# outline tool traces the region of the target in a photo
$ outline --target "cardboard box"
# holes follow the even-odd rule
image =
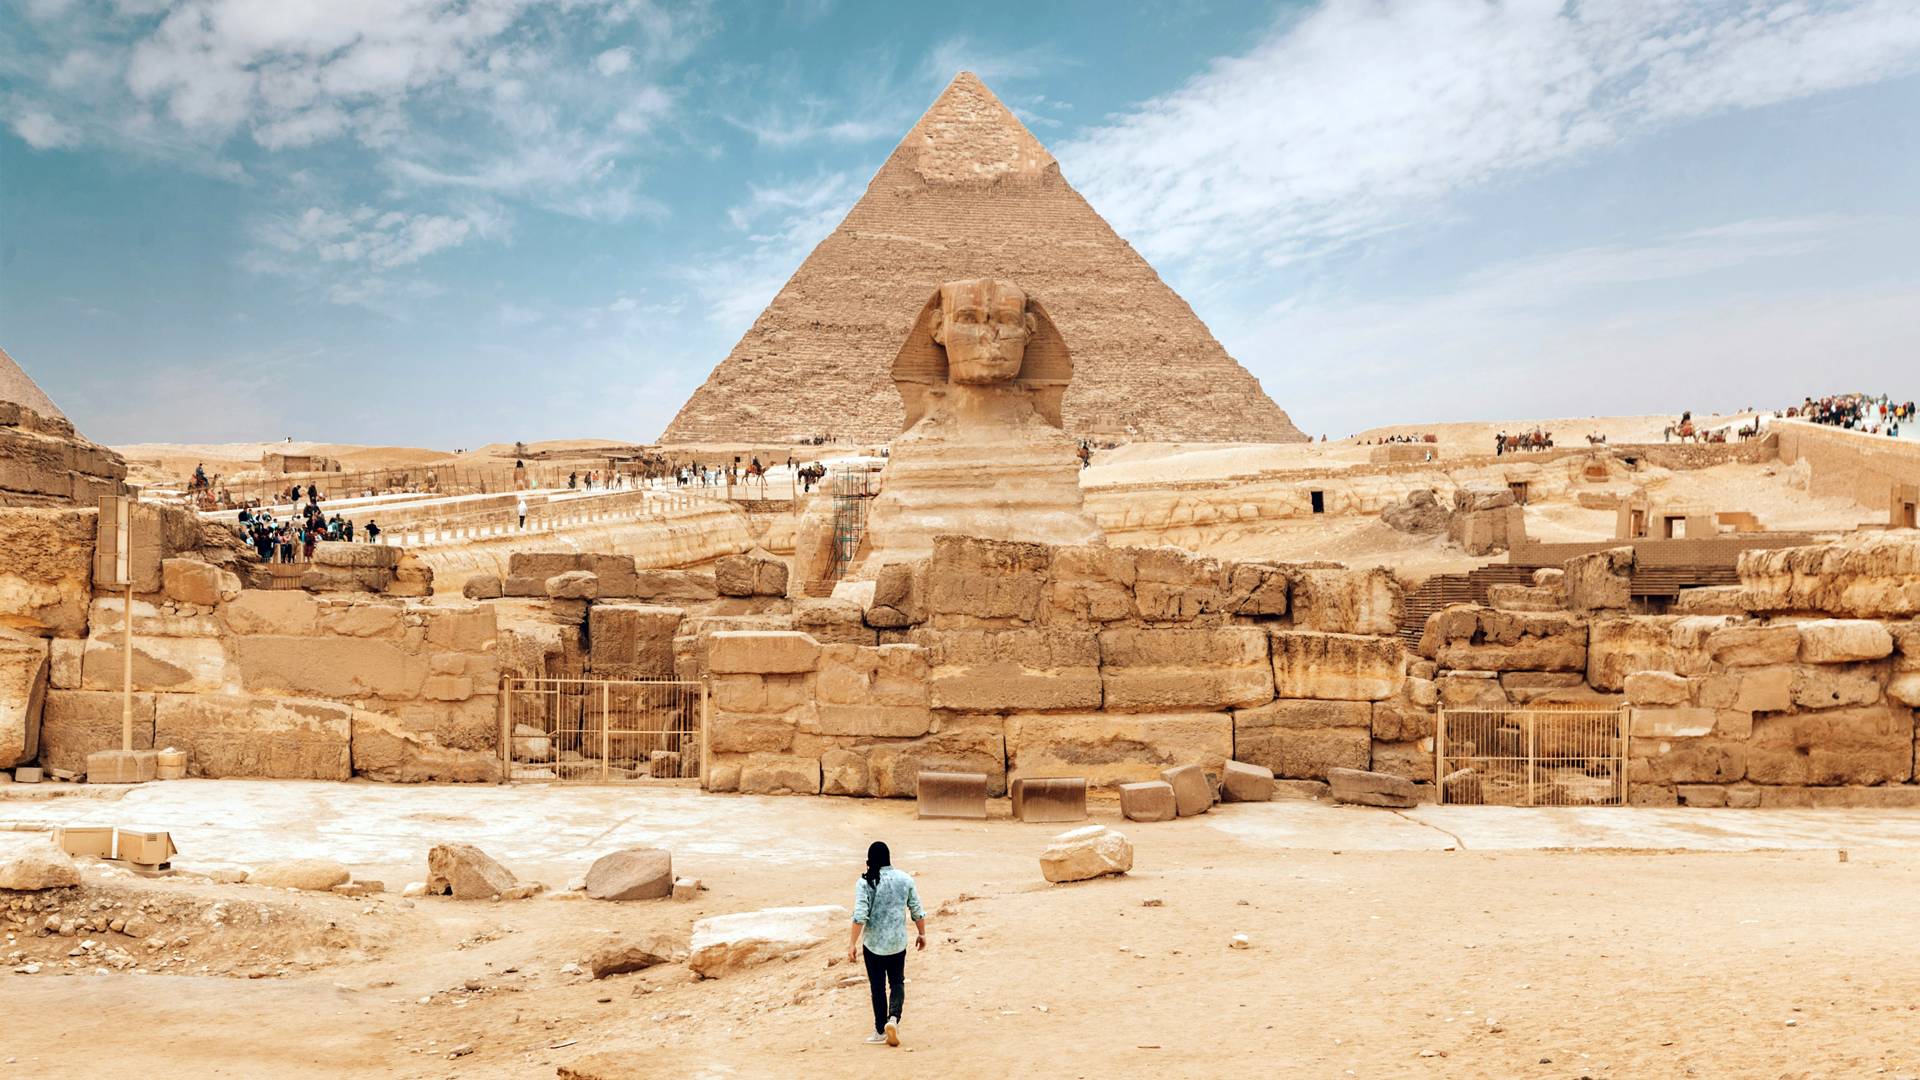
[[[56,826],[53,831],[53,842],[72,856],[90,856],[100,858],[112,858],[114,853],[114,828],[110,826]]]
[[[167,831],[121,828],[115,830],[115,842],[118,860],[149,866],[156,866],[167,863],[177,851]]]

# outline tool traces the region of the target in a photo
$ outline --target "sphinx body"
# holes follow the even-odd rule
[[[1064,545],[1104,543],[1102,530],[1084,510],[1079,481],[1078,442],[1060,428],[1060,403],[1072,371],[1066,347],[1039,304],[1010,282],[981,279],[944,284],[930,299],[895,364],[895,378],[906,407],[909,428],[892,442],[882,488],[869,511],[860,577],[868,577],[881,565],[930,555],[934,537],[945,534]]]

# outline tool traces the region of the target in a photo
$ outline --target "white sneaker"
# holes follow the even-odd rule
[[[889,1018],[885,1026],[884,1041],[890,1046],[899,1046],[898,1026],[899,1022],[897,1018]]]
[[[887,1035],[879,1033],[875,1033],[864,1040],[867,1044],[878,1044],[887,1043],[889,1040]]]

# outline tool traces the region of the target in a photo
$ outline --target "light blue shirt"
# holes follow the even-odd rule
[[[877,955],[891,955],[905,951],[908,945],[907,917],[917,920],[925,918],[920,898],[912,877],[890,866],[881,869],[878,887],[869,885],[864,875],[857,880],[852,922],[863,926],[863,944],[867,950]]]

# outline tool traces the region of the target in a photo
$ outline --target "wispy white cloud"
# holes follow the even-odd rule
[[[79,133],[77,129],[58,120],[45,111],[30,107],[17,112],[12,118],[11,125],[15,133],[35,149],[42,150],[75,146],[79,141]]]
[[[724,250],[687,273],[696,290],[707,306],[707,319],[731,332],[742,332],[769,302],[813,248],[833,231],[859,197],[861,186],[849,173],[837,172],[767,187],[753,187],[750,199],[729,209],[728,216],[745,244]]]
[[[1673,122],[1881,80],[1920,69],[1920,8],[1907,0],[1654,0],[1633,4],[1452,0],[1329,0],[1284,21],[1253,51],[1217,63],[1181,88],[1055,149],[1071,178],[1119,229],[1157,259],[1289,261],[1395,228],[1437,199],[1517,172],[1562,164]]]

